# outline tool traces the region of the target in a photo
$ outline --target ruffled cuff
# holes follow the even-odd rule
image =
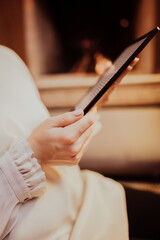
[[[29,199],[40,196],[44,191],[45,189],[45,180],[46,180],[44,172],[42,171],[37,159],[31,157],[33,153],[26,139],[16,139],[10,146],[8,150],[8,156],[5,160],[5,164],[3,170],[15,194],[16,195],[20,202],[24,202],[28,200]]]

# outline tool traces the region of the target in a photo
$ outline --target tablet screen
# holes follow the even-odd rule
[[[134,59],[142,50],[153,37],[158,31],[160,29],[157,27],[137,40],[132,44],[125,49],[113,63],[112,67],[108,70],[100,77],[98,81],[88,92],[75,107],[75,109],[80,109],[80,108],[84,110],[84,114],[86,114],[93,105],[94,105],[113,83],[129,65]]]

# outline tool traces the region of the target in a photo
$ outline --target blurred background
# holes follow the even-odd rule
[[[70,1],[34,0],[8,0],[10,1],[0,0],[0,43],[12,48],[19,54],[28,65],[34,74],[76,72],[94,72],[94,68],[96,60],[100,54],[112,60],[114,60],[124,47],[129,44],[138,37],[149,31],[160,23],[160,18],[159,14],[160,4],[158,0],[131,0],[111,1],[103,0],[99,2],[92,0]],[[160,70],[160,56],[157,54],[160,50],[157,37],[148,47],[143,53],[146,56],[136,68],[142,73],[158,73]]]
[[[69,1],[37,0],[0,0],[0,44],[10,47],[19,54],[30,69],[40,93],[42,100],[52,115],[67,111],[73,107],[79,100],[98,79],[95,68],[104,64],[104,57],[113,61],[121,51],[134,40],[160,24],[160,0],[129,0],[111,1],[107,0],[97,1],[91,0]],[[158,34],[140,54],[140,61],[130,74],[128,74],[106,102],[100,112],[100,116],[102,124],[102,129],[93,139],[80,163],[80,168],[94,170],[120,181],[125,187],[134,190],[129,192],[130,203],[140,199],[141,204],[137,206],[139,213],[138,217],[131,216],[133,224],[140,227],[135,230],[132,225],[130,232],[132,239],[160,239],[159,228],[154,227],[160,219],[159,195],[160,189],[160,73],[160,34]],[[149,219],[154,204],[156,214],[154,217],[152,226],[143,224],[142,215]],[[143,210],[144,200],[149,196],[147,204],[151,206],[150,211]],[[127,206],[133,211],[137,208],[131,204]]]

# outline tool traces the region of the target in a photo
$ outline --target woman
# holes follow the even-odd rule
[[[87,115],[83,116],[83,111],[79,110],[67,113],[54,117],[50,117],[48,112],[40,100],[38,93],[31,76],[26,67],[19,57],[11,50],[1,46],[0,49],[0,162],[0,239],[23,240],[40,240],[69,239],[73,240],[106,239],[113,239],[123,240],[128,239],[128,228],[126,208],[124,191],[121,185],[96,173],[89,171],[81,171],[77,165],[92,135],[96,116],[96,108],[93,108]]]

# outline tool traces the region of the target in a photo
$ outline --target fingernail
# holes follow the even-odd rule
[[[84,114],[84,111],[82,109],[78,109],[73,112],[76,117],[80,116]]]

